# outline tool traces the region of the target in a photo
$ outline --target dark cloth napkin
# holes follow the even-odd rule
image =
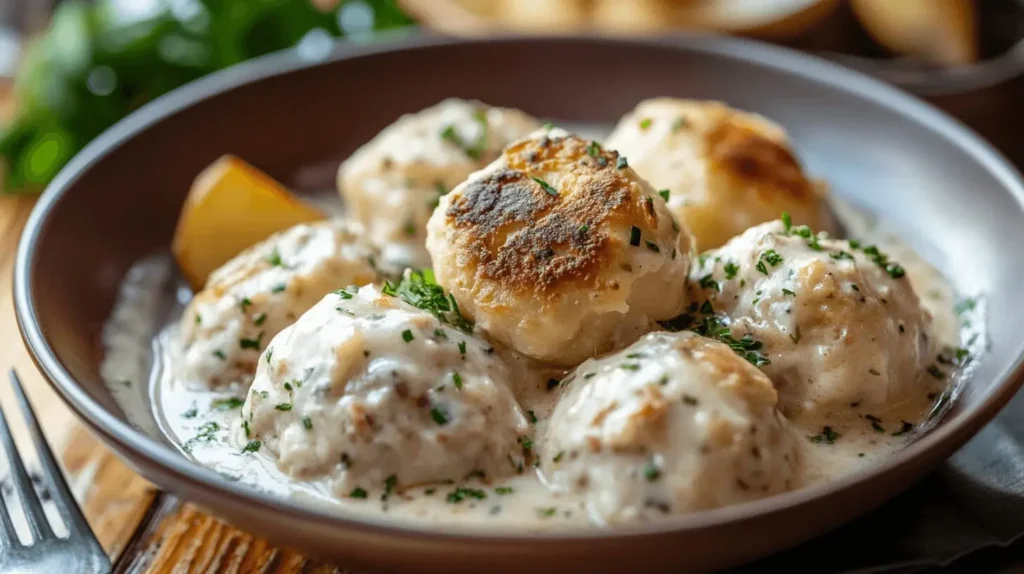
[[[917,572],[946,565],[959,558],[984,548],[1009,545],[1024,533],[1024,393],[1019,393],[990,424],[944,464],[920,482],[875,511],[847,525],[786,552],[734,570],[738,573],[774,571],[856,573],[894,573]]]

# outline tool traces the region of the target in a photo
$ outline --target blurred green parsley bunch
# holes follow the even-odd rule
[[[0,161],[5,172],[1,194],[39,193],[61,168],[93,138],[135,109],[166,92],[205,75],[249,59],[289,47],[314,37],[339,37],[410,25],[412,21],[390,0],[345,0],[334,10],[323,12],[308,0],[64,0],[55,11],[49,29],[27,47],[15,85],[16,115],[0,135]]]

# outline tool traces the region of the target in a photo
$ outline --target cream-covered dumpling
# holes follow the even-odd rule
[[[835,240],[812,234],[811,229],[776,220],[750,229],[717,250],[703,254],[691,274],[693,318],[706,329],[726,327],[733,338],[753,340],[763,371],[773,380],[780,394],[780,407],[789,418],[819,417],[852,409],[870,412],[928,392],[928,381],[921,376],[934,355],[929,334],[931,318],[923,309],[902,267],[876,248],[853,241]]]
[[[262,242],[247,249],[212,274],[203,290],[194,297],[183,314],[179,329],[182,354],[178,364],[178,378],[193,386],[223,387],[234,384],[246,386],[251,382],[259,356],[274,335],[293,322],[326,294],[342,286],[368,284],[379,278],[373,263],[378,251],[364,240],[362,226],[344,221],[330,221],[299,225],[274,235]]]
[[[504,149],[503,156],[443,197],[428,224],[427,247],[433,259],[437,282],[454,294],[464,313],[493,339],[529,357],[560,365],[574,365],[587,358],[628,345],[650,329],[651,321],[672,318],[685,307],[683,286],[690,259],[691,241],[688,232],[675,221],[654,189],[630,168],[625,158],[559,129],[542,130]]]
[[[669,208],[692,232],[700,250],[718,247],[751,226],[778,218],[783,211],[789,212],[796,223],[826,230],[832,221],[817,185],[804,174],[790,147],[788,137],[780,126],[761,116],[736,110],[717,102],[656,98],[643,101],[622,118],[606,142],[606,146],[628,157],[631,166],[656,188],[667,194]]]
[[[283,472],[296,478],[324,478],[337,497],[358,497],[363,492],[451,480],[461,480],[476,472],[492,478],[515,471],[509,460],[524,460],[520,437],[526,435],[529,426],[510,391],[508,371],[489,344],[371,286],[329,294],[271,342],[261,358],[256,377],[242,411],[242,432],[248,441],[261,441],[259,449],[272,455]]]
[[[399,266],[427,267],[431,264],[424,248],[425,225],[440,196],[463,181],[472,173],[494,160],[508,143],[525,136],[541,126],[538,120],[518,110],[490,106],[481,102],[456,99],[447,99],[432,107],[403,116],[354,153],[339,169],[338,186],[349,210],[366,225],[373,241],[382,246],[384,260]]]
[[[777,395],[768,378],[724,344],[691,333],[655,332],[616,354],[583,363],[564,384],[556,407],[539,442],[542,471],[549,486],[557,492],[582,494],[591,519],[600,523],[625,523],[672,514],[723,506],[775,494],[799,486],[802,469],[798,437],[775,407]]]

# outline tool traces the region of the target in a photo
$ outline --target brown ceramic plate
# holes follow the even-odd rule
[[[739,563],[785,548],[847,521],[890,498],[954,451],[994,416],[1019,386],[1024,339],[1018,294],[1024,275],[1024,191],[1019,174],[997,152],[962,125],[923,103],[866,77],[797,53],[737,39],[694,37],[653,40],[578,38],[506,38],[466,41],[418,37],[387,44],[344,46],[316,58],[284,53],[246,64],[183,88],[142,109],[98,138],[63,171],[42,197],[23,236],[14,277],[18,320],[37,363],[59,393],[105,441],[150,480],[230,521],[280,543],[345,563],[408,571],[488,571],[703,570]],[[962,293],[983,294],[989,308],[990,349],[940,425],[883,463],[833,482],[746,504],[692,514],[620,530],[535,534],[400,525],[386,519],[356,520],[249,490],[187,460],[159,437],[148,435],[128,423],[100,378],[100,334],[125,271],[141,256],[167,250],[178,213],[194,175],[221,154],[232,152],[288,182],[306,165],[344,156],[404,112],[418,110],[449,96],[473,98],[567,121],[612,122],[641,99],[657,95],[720,99],[774,118],[787,127],[810,171],[831,181],[834,192],[876,212],[946,273]]]

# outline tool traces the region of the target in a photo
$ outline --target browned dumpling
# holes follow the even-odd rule
[[[668,196],[667,203],[673,214],[692,231],[700,251],[720,246],[749,227],[779,218],[782,212],[789,212],[795,224],[805,224],[819,230],[830,230],[832,221],[822,196],[823,186],[807,177],[789,146],[788,138],[781,127],[763,117],[733,109],[718,102],[658,98],[643,101],[622,118],[605,144],[628,158],[631,166],[657,189]]]
[[[674,220],[661,197],[627,165],[625,158],[559,129],[543,130],[507,147],[500,158],[445,196],[428,224],[427,247],[433,259],[437,282],[453,294],[464,312],[495,340],[532,358],[561,365],[574,365],[587,358],[628,345],[651,328],[652,322],[679,314],[685,303],[681,290],[690,261],[691,239],[688,232]]]

